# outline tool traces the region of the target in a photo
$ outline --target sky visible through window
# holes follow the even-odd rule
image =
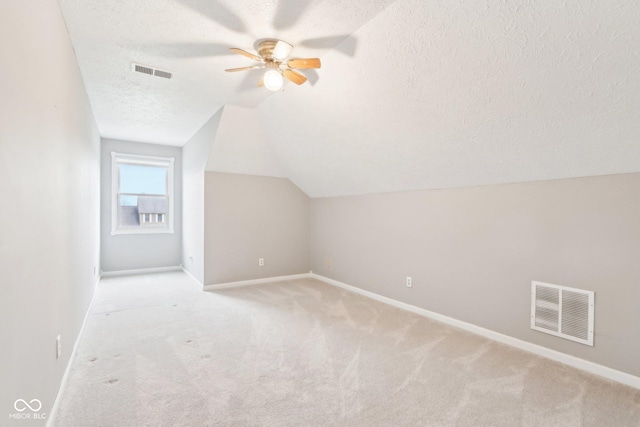
[[[120,172],[120,193],[148,194],[151,195],[167,195],[167,169],[166,167],[119,164]],[[120,206],[137,206],[137,196],[120,196]]]

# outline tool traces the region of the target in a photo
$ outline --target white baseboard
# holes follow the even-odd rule
[[[563,353],[538,345],[509,336],[446,316],[383,296],[310,272],[310,276],[323,282],[395,307],[459,328],[484,337],[567,365],[635,388],[640,390],[640,377],[636,376]]]
[[[208,291],[238,287],[245,286],[261,284],[272,282],[293,280],[307,278],[311,278],[312,276],[311,272],[308,273],[293,275],[273,277],[241,281],[232,282],[217,284],[213,284],[204,286],[204,290]]]
[[[149,268],[141,269],[123,270],[115,271],[101,272],[101,277],[111,277],[132,275],[136,275],[156,273],[166,272],[173,271],[178,271],[182,270],[182,266],[171,266],[167,267]]]
[[[53,405],[48,414],[46,425],[46,427],[52,426],[57,414],[61,401],[62,395],[69,379],[71,369],[77,353],[77,349],[82,336],[83,336],[86,324],[93,306],[101,276],[99,275],[96,282],[90,302],[87,308],[83,322],[77,337],[76,338],[71,354],[64,373]]]
[[[204,289],[204,285],[192,274],[186,269],[185,270],[184,266],[181,266],[181,270],[196,282],[198,285]]]

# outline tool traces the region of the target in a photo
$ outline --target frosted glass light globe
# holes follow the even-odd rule
[[[272,53],[272,57],[277,60],[281,61],[287,58],[291,52],[293,48],[293,46],[283,41],[278,40],[274,48]]]
[[[271,91],[276,91],[280,90],[283,86],[283,76],[278,71],[274,70],[270,70],[264,73],[263,80],[264,86]]]

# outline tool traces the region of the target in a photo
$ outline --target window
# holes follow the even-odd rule
[[[166,158],[124,154],[112,152],[112,234],[173,233],[173,188],[174,158]]]

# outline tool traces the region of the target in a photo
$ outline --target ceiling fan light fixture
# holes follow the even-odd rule
[[[281,61],[288,57],[293,50],[293,46],[283,41],[278,40],[275,45],[273,49],[272,56],[275,60]]]
[[[272,91],[278,91],[282,89],[284,84],[284,78],[297,85],[305,83],[308,79],[302,74],[296,71],[296,69],[316,69],[321,67],[321,63],[319,58],[295,58],[287,60],[293,49],[293,46],[283,41],[275,39],[263,39],[256,42],[258,56],[238,48],[229,48],[233,52],[239,54],[260,63],[259,65],[250,66],[238,68],[227,69],[224,71],[231,72],[242,71],[256,69],[267,69],[258,82],[258,88],[263,86]]]
[[[264,85],[268,90],[273,91],[279,91],[283,86],[284,81],[283,77],[281,73],[275,70],[269,70],[264,73],[263,80]]]

